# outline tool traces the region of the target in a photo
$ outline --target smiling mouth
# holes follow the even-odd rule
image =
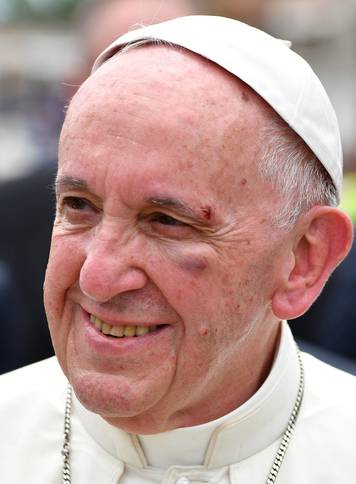
[[[133,326],[135,325],[127,326],[112,326],[101,320],[97,316],[90,314],[90,322],[104,335],[116,338],[132,337],[136,337],[145,335],[152,332],[157,331],[157,328],[162,328],[167,325],[154,325],[149,327],[145,326]]]

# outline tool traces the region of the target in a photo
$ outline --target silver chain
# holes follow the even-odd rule
[[[304,384],[305,380],[304,375],[304,368],[300,352],[297,346],[297,354],[299,363],[300,373],[299,385],[296,400],[288,422],[287,427],[282,437],[281,443],[279,447],[275,458],[272,465],[269,475],[267,479],[266,484],[274,484],[276,480],[286,452],[292,436],[299,413],[303,398],[304,390]]]
[[[72,387],[68,382],[67,390],[65,407],[64,426],[64,437],[62,451],[63,461],[62,476],[62,480],[63,484],[71,484],[71,478],[70,455],[70,445],[71,423],[71,418],[72,396]]]
[[[287,427],[282,437],[281,443],[279,447],[266,482],[266,484],[273,484],[275,483],[289,444],[292,436],[299,413],[303,398],[304,390],[304,369],[302,360],[299,349],[297,346],[297,354],[299,363],[300,373],[299,385],[296,400],[288,422]],[[70,451],[71,419],[72,395],[72,387],[68,382],[66,398],[64,421],[64,437],[62,451],[63,460],[62,477],[62,484],[71,484]]]

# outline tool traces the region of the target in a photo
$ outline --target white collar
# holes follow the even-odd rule
[[[150,466],[164,470],[172,465],[203,465],[207,468],[214,468],[231,464],[247,458],[267,447],[282,435],[285,429],[294,405],[298,389],[299,375],[299,365],[293,337],[287,323],[283,321],[279,347],[269,375],[261,387],[248,401],[232,412],[216,420],[198,426],[183,428],[148,436],[139,436],[127,433],[110,425],[98,415],[86,410],[74,396],[73,417],[77,416],[84,427],[91,436],[96,441],[107,451],[116,458],[134,467],[143,468]]]

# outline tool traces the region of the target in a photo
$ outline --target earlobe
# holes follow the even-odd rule
[[[272,308],[275,315],[281,319],[293,319],[305,313],[319,295],[327,280],[339,263],[345,258],[351,247],[353,236],[353,226],[349,217],[337,208],[322,206],[316,206],[302,217],[299,223],[300,231],[293,250],[294,264],[287,277],[285,282],[274,294],[272,300]]]

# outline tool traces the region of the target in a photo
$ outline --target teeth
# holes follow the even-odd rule
[[[146,334],[149,332],[149,328],[147,327],[143,327],[139,326],[137,327],[136,328],[136,335],[138,336]]]
[[[102,323],[102,327],[101,330],[104,334],[109,335],[112,328],[111,326],[106,323]]]
[[[102,330],[102,326],[103,324],[100,319],[96,317],[93,315],[90,316],[90,320],[100,331]]]
[[[113,336],[120,337],[124,336],[124,327],[122,326],[113,326],[110,333]]]
[[[124,336],[134,336],[136,333],[136,327],[134,326],[125,326],[124,332]]]
[[[103,334],[109,335],[120,338],[123,337],[127,337],[140,336],[156,330],[157,326],[146,327],[142,326],[112,326],[102,321],[94,315],[90,315],[90,319],[91,323],[95,325]]]

